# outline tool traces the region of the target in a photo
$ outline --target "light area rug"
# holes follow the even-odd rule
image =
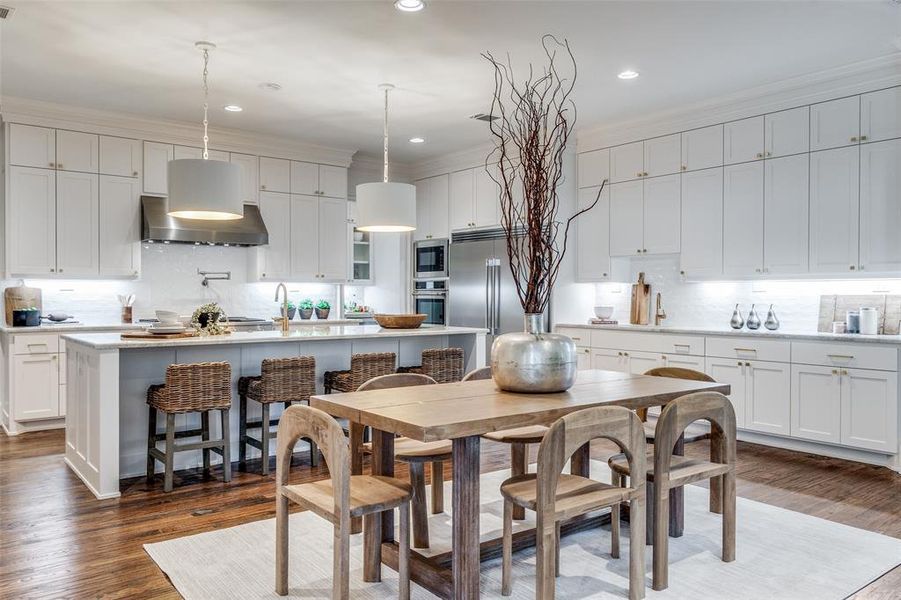
[[[685,534],[669,541],[669,589],[657,593],[650,588],[651,547],[646,547],[647,598],[757,600],[763,599],[820,600],[845,598],[901,562],[901,540],[741,498],[737,499],[737,560],[729,564],[721,561],[721,516],[707,512],[708,490],[695,486],[685,486]],[[274,599],[274,553],[275,519],[270,519],[143,546],[181,595],[188,600],[230,599]],[[621,559],[610,559],[610,526],[564,537],[561,548],[561,575],[556,582],[557,598],[627,598],[628,580],[628,526],[624,524]],[[306,512],[290,516],[290,598],[329,598],[332,577],[332,527],[324,520]],[[397,597],[397,573],[384,566],[382,583],[362,582],[362,534],[351,536],[351,598],[377,599]],[[499,537],[502,525],[502,501],[497,488],[510,473],[502,471],[481,476],[481,533],[483,538]],[[513,599],[534,598],[535,556],[533,548],[513,555]],[[501,598],[501,561],[497,559],[481,564],[481,590],[483,598]],[[449,550],[451,535],[450,514],[433,515],[429,521],[433,553]],[[610,481],[606,465],[592,460],[592,477],[602,481]],[[435,597],[413,583],[412,598]],[[516,522],[517,527],[531,527],[534,514],[527,514],[527,522]],[[448,482],[446,506],[450,505],[451,486]]]

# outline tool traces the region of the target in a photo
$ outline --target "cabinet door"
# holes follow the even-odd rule
[[[468,169],[451,173],[449,177],[450,194],[449,199],[449,223],[451,231],[465,229],[474,226],[475,218],[473,209],[474,205],[474,191],[475,187],[474,178],[474,169]]]
[[[852,146],[836,149],[810,153],[810,227],[809,256],[811,272],[836,273],[856,271],[859,263],[859,225],[860,221],[859,186],[860,165],[858,146]]]
[[[258,204],[259,200],[259,160],[257,156],[243,154],[231,153],[229,157],[230,162],[239,166],[240,170],[240,182],[241,198],[244,203]]]
[[[726,165],[762,159],[764,155],[764,116],[759,116],[724,124],[724,161]]]
[[[675,134],[651,139],[644,141],[644,168],[645,176],[653,177],[678,173],[681,165],[681,134]]]
[[[681,171],[689,171],[723,166],[723,145],[724,125],[717,125],[693,130],[682,133],[681,149],[682,155]]]
[[[320,234],[319,198],[315,196],[291,195],[291,225],[290,229],[291,273],[292,278],[307,281],[318,281],[321,272],[319,268]],[[342,261],[342,273],[347,262]]]
[[[721,275],[723,270],[723,168],[715,168],[683,174],[681,178],[682,187],[681,200],[682,207],[680,268],[685,277],[707,277]]]
[[[474,211],[475,223],[477,227],[494,227],[498,225],[500,220],[500,188],[492,177],[499,178],[497,164],[493,164],[486,167],[479,166],[474,169]]]
[[[581,281],[605,281],[609,279],[610,267],[609,235],[610,231],[609,214],[610,205],[609,196],[609,187],[605,187],[601,192],[601,197],[597,198],[600,187],[579,189],[579,210],[589,207],[597,199],[597,204],[590,210],[576,219],[577,233],[577,279]]]
[[[55,142],[56,130],[47,128],[16,124],[9,124],[7,130],[9,137],[9,163],[12,165],[43,168],[56,168],[56,146]]]
[[[859,95],[811,105],[810,110],[810,151],[816,151],[855,144],[859,142],[860,100]]]
[[[629,368],[628,361],[623,352],[619,351],[602,349],[593,349],[591,356],[591,369],[597,369],[615,371],[629,373]]]
[[[705,372],[719,383],[731,385],[731,392],[728,396],[733,406],[735,414],[737,427],[746,428],[747,380],[745,372],[748,367],[744,366],[744,361],[725,359],[707,358]]]
[[[449,211],[448,201],[449,195],[449,178],[447,174],[429,178],[428,207],[429,231],[430,239],[437,238],[445,238],[449,237],[448,213]]]
[[[748,386],[745,427],[750,430],[776,434],[789,435],[791,427],[790,418],[790,400],[791,378],[790,365],[786,364],[761,361],[753,361],[746,368]]]
[[[664,354],[660,356],[661,366],[665,367],[691,369],[700,372],[705,372],[705,362],[704,357],[696,356],[689,356],[677,354]]]
[[[803,154],[767,161],[765,166],[764,223],[764,272],[770,275],[780,273],[796,274],[808,272],[809,198],[809,154]]]
[[[860,269],[877,272],[898,272],[901,268],[901,193],[901,139],[862,145],[860,151]]]
[[[347,201],[334,198],[320,198],[319,203],[319,248],[318,246],[320,280],[342,283],[347,280],[348,241],[347,234]]]
[[[644,181],[643,195],[644,199],[643,210],[643,252],[652,254],[678,253],[680,249],[680,230],[678,226],[681,212],[681,204],[680,200],[681,190],[681,180],[679,174],[649,179]]]
[[[890,455],[898,451],[898,403],[897,374],[893,373],[860,369],[842,370],[841,429],[841,443],[859,448],[877,451]]]
[[[65,170],[92,173],[99,173],[99,139],[98,135],[64,130],[56,130],[56,144],[57,168]]]
[[[256,248],[259,255],[259,278],[265,280],[282,280],[289,279],[291,274],[291,228],[292,224],[291,195],[269,192],[260,192],[260,212],[267,229],[269,238],[268,245]],[[315,223],[318,217],[315,213],[310,219]]]
[[[7,201],[9,223],[7,230],[9,234],[9,262],[8,269],[11,274],[26,275],[41,275],[56,272],[56,178],[57,174],[54,170],[14,166],[9,168],[9,194]]]
[[[101,175],[99,193],[99,218],[100,226],[99,237],[99,274],[106,276],[138,276],[140,271],[141,210],[139,184],[136,178]]]
[[[59,417],[59,354],[36,354],[34,355],[16,355],[13,360],[13,386],[15,407],[13,417],[18,421],[24,421]]]
[[[347,199],[348,186],[347,169],[343,167],[328,165],[319,165],[319,184],[318,188],[320,195],[332,198]]]
[[[589,348],[577,347],[577,370],[588,370],[592,368],[591,363],[591,349]]]
[[[294,161],[290,161],[290,193],[310,196],[317,195],[320,189],[319,184],[319,165],[314,163]]]
[[[99,168],[100,174],[128,177],[140,177],[142,168],[142,144],[140,140],[108,136],[99,136]]]
[[[430,212],[429,183],[429,179],[423,179],[415,182],[416,194],[417,216],[417,227],[413,234],[413,240],[416,241],[427,239],[430,234]]]
[[[625,352],[629,365],[629,372],[633,374],[643,374],[652,369],[662,366],[662,361],[660,355],[654,353],[644,352],[633,352]]]
[[[764,211],[764,164],[759,161],[728,166],[724,168],[723,219],[723,273],[728,276],[741,277],[758,276],[762,273],[763,263]]]
[[[230,162],[230,155],[227,151],[215,150],[210,149],[208,152],[208,160],[215,160],[225,162]],[[202,157],[202,148],[201,150],[201,159]]]
[[[177,145],[175,145],[173,149],[173,160],[190,159],[201,159],[203,158],[202,154],[203,152],[202,148]]]
[[[603,149],[579,154],[578,159],[578,169],[579,187],[583,188],[599,186],[605,179],[609,179],[610,149]]]
[[[644,247],[643,230],[644,207],[643,202],[643,181],[638,180],[610,185],[610,252],[612,256],[633,256],[641,254]]]
[[[901,86],[862,95],[860,101],[860,142],[872,142],[901,137]]]
[[[611,176],[611,181],[614,183],[632,180],[643,177],[644,169],[644,146],[643,142],[637,142],[611,148],[610,168]]]
[[[791,435],[794,437],[824,442],[839,443],[841,431],[841,375],[838,369],[822,366],[792,365],[791,400]]]
[[[264,191],[270,191],[286,193],[290,192],[291,186],[291,172],[290,161],[282,159],[264,157],[260,157],[259,162],[260,184],[260,189]]]
[[[168,196],[168,162],[174,158],[174,149],[172,145],[144,141],[143,146],[143,189],[145,193],[160,196]]]
[[[806,106],[765,115],[765,154],[766,158],[772,158],[808,152],[809,148],[809,107]]]
[[[65,275],[99,275],[99,176],[95,174],[58,171],[57,178],[56,209],[57,213],[57,273]]]

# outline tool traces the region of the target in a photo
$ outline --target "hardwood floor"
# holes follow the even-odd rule
[[[63,431],[50,431],[8,437],[0,432],[0,598],[180,598],[176,591],[142,549],[143,544],[226,527],[274,516],[274,478],[234,470],[231,484],[221,483],[219,468],[206,481],[200,471],[177,472],[175,491],[163,494],[161,477],[150,486],[142,478],[125,482],[121,499],[98,501],[63,463]],[[901,538],[901,477],[887,469],[743,443],[739,444],[738,495],[841,523]],[[852,597],[856,600],[882,600],[901,598],[901,566],[896,568]],[[508,446],[484,442],[482,456],[483,472],[508,467]],[[297,455],[291,482],[309,481],[328,476],[324,467],[309,468],[307,456]],[[599,443],[591,449],[595,458],[606,458],[614,449]],[[689,445],[689,454],[706,452],[706,443]],[[397,463],[398,476],[406,478],[405,465]]]

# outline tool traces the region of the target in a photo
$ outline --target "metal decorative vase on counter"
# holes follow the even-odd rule
[[[572,339],[565,335],[544,332],[544,314],[525,314],[525,332],[508,333],[497,337],[492,346],[491,353],[491,364],[493,377],[499,388],[506,391],[526,393],[550,393],[564,391],[570,388],[575,382],[577,371],[577,353],[576,346]]]

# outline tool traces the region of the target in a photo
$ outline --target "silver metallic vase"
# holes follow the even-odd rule
[[[526,393],[548,393],[564,391],[570,388],[575,382],[577,371],[577,355],[576,346],[572,339],[565,335],[544,332],[544,318],[542,314],[525,314],[525,331],[521,332],[504,334],[496,338],[491,348],[491,364],[493,377],[499,388],[506,391]]]

